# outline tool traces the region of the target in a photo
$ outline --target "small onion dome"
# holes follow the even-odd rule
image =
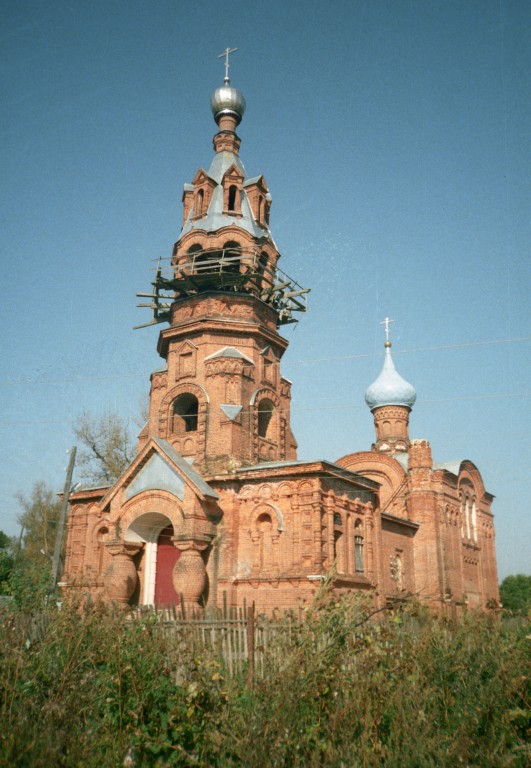
[[[244,98],[240,91],[229,84],[227,79],[224,85],[216,89],[211,96],[211,107],[214,118],[217,123],[223,115],[232,115],[236,120],[236,125],[240,123],[246,108],[246,103]]]
[[[389,405],[405,406],[410,408],[414,405],[416,398],[416,392],[413,386],[403,379],[396,370],[392,358],[390,348],[391,344],[387,341],[384,364],[381,372],[377,379],[367,388],[365,395],[365,400],[367,405],[371,411],[379,407]]]

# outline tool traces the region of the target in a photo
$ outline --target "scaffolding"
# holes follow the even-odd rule
[[[310,289],[305,289],[278,268],[271,269],[265,261],[263,253],[255,248],[232,247],[198,250],[175,259],[164,267],[160,258],[152,284],[153,291],[136,293],[137,297],[150,299],[149,303],[141,303],[136,306],[152,309],[151,321],[134,327],[141,328],[169,321],[171,305],[175,300],[196,296],[208,291],[230,291],[254,295],[276,311],[279,325],[298,322],[293,313],[306,312],[306,295]]]

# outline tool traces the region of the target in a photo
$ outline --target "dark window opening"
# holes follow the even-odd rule
[[[188,255],[189,264],[193,272],[196,269],[197,265],[204,261],[205,256],[202,252],[203,250],[201,244],[196,244],[191,246],[187,253]]]
[[[173,408],[173,432],[179,433],[188,432],[193,432],[197,431],[198,421],[198,400],[194,395],[186,393],[181,395],[174,401]]]
[[[340,542],[342,535],[342,533],[338,531],[334,531],[333,546],[333,558],[337,565],[340,572],[342,569],[339,562],[340,556]]]
[[[235,185],[230,185],[228,193],[228,211],[235,211],[236,206],[237,188]]]
[[[236,241],[229,241],[223,245],[223,256],[225,263],[222,271],[240,273],[241,247]]]
[[[275,409],[273,402],[268,399],[264,399],[259,403],[258,410],[258,433],[260,437],[271,439],[270,433],[272,430],[272,419]]]

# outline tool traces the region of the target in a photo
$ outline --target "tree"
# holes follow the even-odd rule
[[[18,603],[28,607],[41,603],[43,597],[48,594],[51,584],[52,564],[61,505],[58,495],[44,481],[35,483],[29,496],[19,493],[17,497],[22,510],[19,520],[22,530],[20,551],[10,561],[2,557],[2,540],[0,535],[0,585],[4,570],[9,572],[6,587]],[[78,418],[72,428],[82,447],[78,454],[78,466],[82,479],[91,484],[111,484],[123,471],[133,458],[133,447],[127,424],[118,414],[109,413],[97,418],[84,411]]]
[[[81,443],[77,465],[83,479],[91,483],[110,484],[115,481],[131,462],[134,454],[134,450],[129,432],[128,424],[118,414],[109,413],[96,417],[84,411],[77,419],[73,426],[73,430],[75,435]]]
[[[17,601],[27,606],[38,603],[47,593],[50,586],[52,559],[54,551],[57,525],[61,503],[56,493],[44,482],[35,483],[29,496],[19,493],[17,497],[22,510],[19,521],[22,530],[20,551],[13,566],[9,581],[11,591]]]
[[[2,531],[0,531],[0,594],[4,594],[10,591],[8,584],[13,568],[14,560],[12,552],[12,541],[10,537]]]
[[[500,585],[500,597],[503,607],[507,610],[524,614],[528,614],[531,609],[531,576],[519,574],[506,577]]]

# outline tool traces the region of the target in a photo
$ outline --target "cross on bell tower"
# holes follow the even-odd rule
[[[395,321],[393,319],[392,321],[389,317],[385,317],[383,321],[382,320],[380,324],[385,326],[385,333],[386,337],[385,346],[390,348],[391,344],[391,343],[389,339],[389,334],[390,332],[389,325]]]
[[[225,58],[225,73],[224,82],[227,87],[230,83],[229,72],[229,55],[239,50],[236,48],[231,48],[227,47],[223,53],[218,55],[218,58]]]

